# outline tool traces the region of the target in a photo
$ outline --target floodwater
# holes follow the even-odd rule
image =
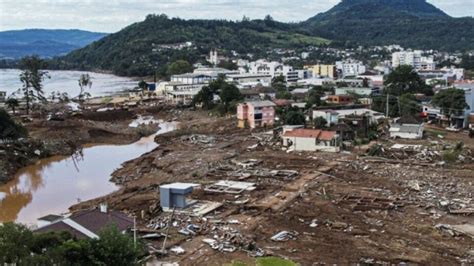
[[[99,145],[84,148],[82,156],[76,160],[71,157],[57,156],[41,160],[20,170],[12,181],[0,186],[0,222],[14,221],[31,225],[35,224],[37,218],[50,214],[58,214],[67,212],[68,207],[80,201],[84,201],[108,194],[116,190],[117,186],[109,182],[112,172],[124,162],[135,158],[157,147],[153,135],[132,144],[126,145]],[[160,130],[155,134],[162,134],[176,129],[177,123],[160,123]]]
[[[90,93],[92,97],[99,96],[105,96],[117,93],[126,90],[132,89],[137,86],[138,82],[126,77],[120,77],[110,74],[97,73],[81,71],[63,71],[47,70],[48,74],[50,78],[46,78],[43,82],[43,86],[44,96],[49,97],[52,92],[67,92],[70,97],[76,97],[79,93],[78,80],[81,74],[89,74],[91,78],[92,84],[91,88],[87,88],[86,91]],[[4,91],[7,92],[7,96],[10,96],[23,86],[19,78],[21,71],[17,69],[0,69],[0,91]]]

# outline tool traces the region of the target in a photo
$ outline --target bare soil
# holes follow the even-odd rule
[[[218,180],[237,180],[239,176],[234,176],[235,163],[253,159],[259,162],[252,170],[296,170],[299,174],[292,178],[259,175],[257,171],[249,176],[240,176],[242,181],[257,183],[257,190],[237,194],[217,194],[198,189],[191,198],[224,203],[222,207],[208,215],[206,220],[179,215],[173,218],[178,224],[171,228],[167,247],[181,246],[186,252],[180,255],[169,252],[167,256],[157,255],[160,261],[177,262],[181,265],[221,265],[236,260],[252,263],[259,248],[265,254],[288,258],[303,265],[324,264],[397,264],[403,262],[412,264],[453,265],[474,263],[474,239],[465,235],[450,235],[436,228],[436,224],[474,224],[473,215],[453,215],[449,210],[473,205],[474,164],[471,157],[451,164],[440,164],[436,161],[421,163],[410,159],[412,155],[397,159],[369,157],[364,149],[339,154],[315,152],[311,153],[286,152],[262,130],[237,129],[235,119],[231,117],[217,118],[200,111],[161,110],[159,114],[167,119],[181,121],[181,129],[155,138],[160,145],[153,151],[126,163],[113,174],[113,181],[121,185],[121,189],[109,195],[73,206],[72,210],[95,207],[102,202],[107,202],[111,208],[124,211],[137,216],[141,231],[164,233],[164,228],[151,226],[158,221],[168,221],[170,214],[161,212],[159,200],[159,185],[172,182],[192,182],[206,185]],[[450,131],[443,140],[435,137],[413,143],[430,146],[434,140],[450,146],[462,138],[466,149],[474,148],[473,140]],[[204,238],[225,237],[232,235],[230,242],[238,249],[232,253],[213,249],[202,241]],[[202,227],[196,235],[186,236],[177,232],[191,222]],[[281,231],[293,232],[296,237],[282,242],[273,241],[270,237]],[[163,238],[148,242],[156,250],[161,249]],[[192,135],[203,135],[211,138],[206,141],[193,141]],[[388,146],[396,142],[387,140],[378,142]]]

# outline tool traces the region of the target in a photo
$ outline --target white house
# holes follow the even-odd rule
[[[230,74],[226,75],[226,80],[227,82],[236,84],[238,88],[242,89],[243,88],[248,88],[253,87],[257,85],[268,86],[270,86],[272,78],[271,75],[265,74],[253,74],[248,73],[244,74]]]
[[[332,123],[336,125],[339,121],[339,119],[349,116],[357,115],[358,116],[365,115],[368,117],[370,124],[377,124],[381,119],[385,118],[384,114],[377,112],[367,108],[356,108],[352,109],[330,110],[313,110],[313,119],[320,117],[324,118],[328,121],[328,125]]]
[[[252,74],[265,75],[270,75],[272,78],[280,76],[285,76],[286,82],[291,83],[298,81],[299,77],[299,73],[293,69],[293,67],[275,61],[269,62],[265,60],[257,60],[248,64],[248,72]]]
[[[424,130],[424,125],[422,124],[392,124],[389,130],[390,136],[392,138],[413,139],[422,139]]]
[[[187,74],[175,75],[171,76],[171,82],[178,82],[184,84],[202,84],[209,83],[213,78],[212,76],[198,73],[185,73]]]
[[[296,151],[316,151],[335,152],[339,152],[340,148],[341,140],[338,134],[334,131],[325,131],[321,130],[309,129],[296,128],[288,130],[282,134],[283,146]]]

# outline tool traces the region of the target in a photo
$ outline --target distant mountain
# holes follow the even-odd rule
[[[474,18],[470,17],[460,18],[451,17],[439,9],[423,0],[344,0],[326,12],[317,15],[300,24],[301,28],[310,34],[341,41],[351,41],[356,43],[373,45],[396,44],[411,48],[436,49],[452,51],[457,50],[465,51],[474,49]]]
[[[349,44],[376,45],[399,44],[407,48],[426,49],[436,49],[446,51],[461,51],[474,50],[474,18],[453,18],[424,0],[344,0],[326,12],[317,15],[301,23],[283,23],[275,21],[269,17],[263,20],[245,20],[238,22],[219,20],[185,20],[177,18],[169,18],[165,15],[148,15],[144,21],[133,24],[116,33],[107,36],[83,48],[72,52],[65,56],[52,61],[51,66],[59,69],[108,70],[120,75],[131,76],[143,76],[156,74],[165,75],[167,67],[170,63],[182,59],[193,63],[201,61],[211,49],[219,49],[224,55],[235,51],[245,56],[248,52],[254,54],[254,59],[263,56],[273,48],[304,48],[311,45],[345,45]],[[192,42],[191,46],[184,45]]]
[[[193,63],[204,59],[204,55],[214,48],[220,49],[222,53],[230,54],[232,50],[244,55],[251,53],[257,54],[265,52],[272,48],[287,48],[304,47],[310,45],[319,45],[330,41],[318,37],[300,34],[293,31],[294,25],[277,22],[268,17],[266,20],[246,20],[238,22],[219,20],[187,20],[176,18],[169,18],[164,15],[148,15],[144,21],[133,24],[116,33],[110,35],[81,49],[72,52],[66,56],[52,62],[58,68],[66,68],[112,70],[116,75],[139,76],[151,75],[157,72],[165,75],[167,65],[179,59],[183,59]],[[189,47],[185,46],[186,41],[193,44]]]
[[[47,58],[66,54],[73,50],[83,47],[106,36],[108,34],[77,30],[57,30],[35,29],[27,29],[25,30],[17,30],[0,32],[0,58],[10,58],[17,59],[29,55],[35,54]]]

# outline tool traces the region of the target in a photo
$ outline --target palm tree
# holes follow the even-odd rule
[[[15,98],[8,98],[6,102],[5,102],[9,109],[10,108],[12,111],[14,115],[15,113],[16,108],[19,106],[19,101]]]
[[[92,84],[91,78],[89,74],[81,74],[81,75],[78,81],[80,89],[80,92],[78,96],[79,101],[82,102],[84,97],[87,97],[91,95],[87,92],[84,92],[87,87],[91,88]]]

